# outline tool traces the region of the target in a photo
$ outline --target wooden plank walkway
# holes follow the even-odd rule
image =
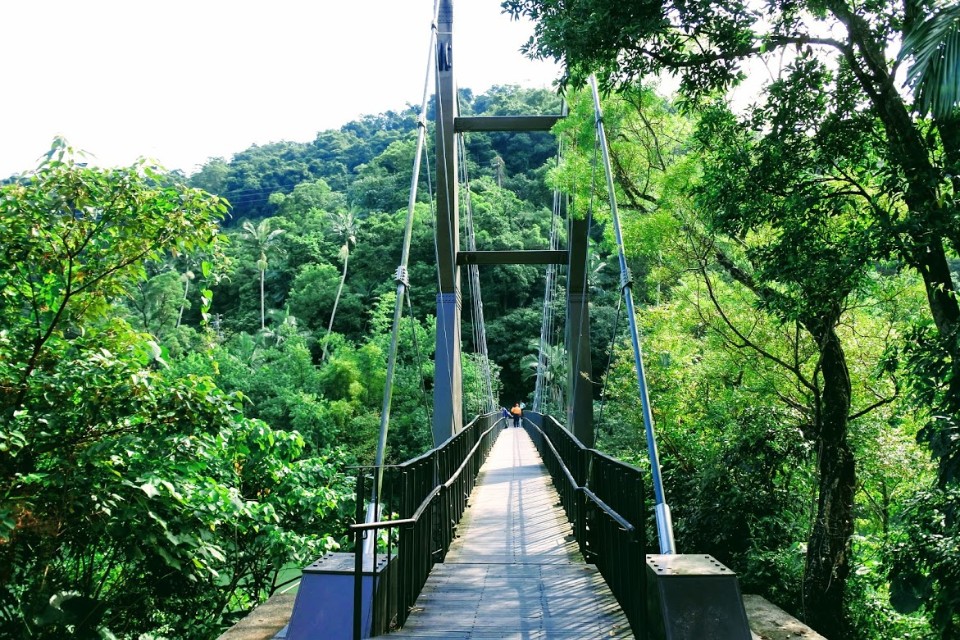
[[[523,429],[508,428],[502,432],[482,470],[457,534],[444,563],[435,566],[404,628],[390,636],[408,638],[562,640],[613,638],[633,638],[627,619],[595,566],[587,565],[580,554],[550,478],[530,438]]]

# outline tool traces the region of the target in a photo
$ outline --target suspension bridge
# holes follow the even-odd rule
[[[598,155],[603,164],[620,269],[621,299],[630,333],[650,467],[645,472],[594,449],[592,372],[587,264],[592,210],[573,216],[568,195],[554,194],[549,248],[518,251],[485,251],[477,249],[463,137],[470,132],[549,131],[565,114],[487,117],[460,116],[454,74],[453,0],[435,0],[401,262],[396,271],[397,295],[375,464],[357,472],[356,522],[351,528],[355,552],[326,555],[304,569],[296,593],[279,593],[222,636],[222,640],[366,638],[386,634],[404,638],[510,638],[537,639],[650,638],[739,640],[822,637],[759,598],[742,596],[735,574],[710,556],[676,552],[670,510],[665,500],[629,272],[626,261],[599,95],[592,82]],[[427,137],[427,105],[435,96],[435,240],[438,288],[432,430],[435,447],[424,455],[396,466],[384,465],[400,324],[409,299],[408,263],[417,194]],[[482,265],[544,265],[546,285],[534,399],[519,428],[510,428],[495,399],[487,350],[479,272]],[[484,413],[464,424],[461,340],[464,279],[481,376]],[[567,377],[563,398],[548,391],[544,376],[556,351],[549,351],[558,320],[553,315],[561,269],[566,269],[564,336]]]

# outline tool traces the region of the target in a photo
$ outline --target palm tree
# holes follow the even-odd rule
[[[908,74],[907,82],[916,92],[917,105],[922,114],[930,113],[938,120],[955,120],[954,111],[960,104],[960,1],[943,4],[934,14],[921,21],[915,21],[905,32],[899,60],[910,57],[912,61]]]
[[[336,214],[331,223],[331,230],[340,238],[344,240],[337,256],[343,261],[343,271],[336,295],[328,326],[327,335],[320,361],[325,361],[327,354],[327,350],[337,308],[347,274],[350,249],[351,244],[356,245],[356,235],[358,227],[358,222],[352,212]]]
[[[547,413],[554,411],[564,412],[567,382],[567,349],[562,345],[556,345],[544,344],[543,357],[542,362],[538,342],[531,342],[531,348],[538,350],[521,358],[521,370],[523,379],[527,380],[541,375],[543,405],[542,412]]]
[[[271,230],[271,219],[265,218],[255,227],[250,221],[244,221],[242,227],[245,232],[245,238],[249,240],[259,252],[259,258],[256,264],[260,274],[260,296],[261,330],[265,329],[264,279],[267,266],[267,252],[277,242],[276,238],[284,232],[282,229]]]

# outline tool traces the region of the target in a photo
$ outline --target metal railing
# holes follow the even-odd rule
[[[403,626],[435,563],[443,560],[453,539],[479,472],[504,424],[497,412],[478,417],[439,447],[400,465],[384,467],[381,503],[374,506],[375,512],[388,514],[380,522],[364,523],[364,497],[368,495],[377,471],[376,467],[361,468],[357,474],[357,524],[350,525],[355,544],[354,617],[354,639],[361,638],[362,595],[363,582],[361,578],[364,567],[376,567],[381,557],[386,556],[388,562],[378,578],[370,581],[373,592],[371,635],[379,635]],[[372,535],[378,538],[372,562],[362,556],[363,540]]]
[[[585,446],[571,433],[550,416],[527,412],[525,426],[553,480],[563,508],[572,526],[581,551],[587,561],[596,565],[622,608],[637,638],[646,638],[645,509],[643,471]]]

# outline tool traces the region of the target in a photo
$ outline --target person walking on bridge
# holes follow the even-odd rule
[[[521,425],[521,420],[523,413],[523,411],[519,403],[515,403],[510,412],[512,414],[514,423],[514,427],[519,428]]]

